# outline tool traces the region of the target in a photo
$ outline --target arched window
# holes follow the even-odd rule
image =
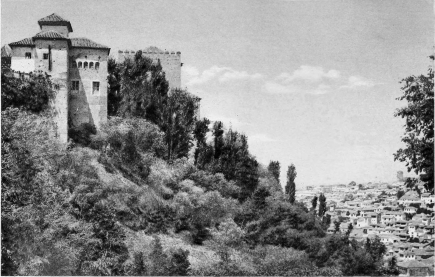
[[[72,63],[72,68],[77,68],[77,63],[78,62],[74,61]]]
[[[96,62],[95,65],[95,69],[99,70],[97,69],[99,69],[99,64],[100,66],[99,62]]]
[[[88,62],[84,62],[84,68],[88,68]]]
[[[95,63],[91,62],[89,64],[89,68],[93,68],[94,64]]]
[[[78,62],[78,68],[82,68],[82,62]]]

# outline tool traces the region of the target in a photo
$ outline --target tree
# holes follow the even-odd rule
[[[316,196],[315,195],[311,202],[312,204],[312,210],[315,211],[317,206],[318,197]]]
[[[2,71],[1,76],[1,110],[3,111],[9,107],[19,108],[36,113],[39,113],[45,110],[49,107],[50,101],[54,99],[58,87],[52,83],[48,75],[39,75],[33,74],[26,78],[23,79],[10,76]]]
[[[324,194],[322,193],[319,197],[319,216],[321,217],[325,214],[326,210],[326,198]]]
[[[289,202],[293,204],[295,201],[295,191],[296,193],[295,183],[294,181],[297,175],[296,169],[293,163],[288,167],[287,176],[287,183],[285,189],[285,194],[287,195]]]
[[[349,236],[353,229],[353,225],[354,224],[350,223],[349,222],[348,229],[346,232],[346,236]]]
[[[425,187],[429,192],[433,193],[434,187],[434,73],[432,68],[429,67],[427,75],[414,76],[414,75],[405,78],[400,82],[404,85],[401,89],[404,94],[396,99],[402,101],[407,101],[407,106],[398,109],[394,116],[398,117],[405,118],[405,132],[401,139],[404,144],[405,142],[405,147],[398,150],[394,155],[394,160],[405,162],[409,173],[412,169],[419,176]],[[409,187],[415,186],[415,178],[409,178],[406,182]]]
[[[280,176],[280,165],[279,161],[270,161],[269,165],[268,166],[268,170],[273,176],[277,181],[279,185],[280,182],[279,178]]]
[[[341,222],[337,221],[332,222],[334,223],[334,233],[336,233],[340,231],[340,223]]]
[[[207,147],[206,136],[209,131],[209,127],[210,122],[211,121],[206,118],[204,118],[201,120],[196,121],[194,131],[194,136],[197,144],[197,148],[195,150],[194,159],[196,164],[198,163],[198,159],[201,153],[207,150]]]
[[[399,199],[406,193],[402,190],[399,190],[397,193],[397,199]]]

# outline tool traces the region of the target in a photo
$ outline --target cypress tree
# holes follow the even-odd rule
[[[319,216],[321,217],[325,214],[326,210],[326,198],[323,193],[319,196]]]
[[[279,161],[270,161],[268,168],[268,170],[273,176],[277,181],[279,185],[280,183],[279,177],[280,175],[280,165]]]
[[[289,202],[293,204],[295,201],[295,191],[296,191],[295,187],[295,183],[294,181],[297,175],[296,169],[293,163],[288,167],[287,176],[287,183],[285,189],[285,194],[288,196]]]

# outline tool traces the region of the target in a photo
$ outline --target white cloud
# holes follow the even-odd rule
[[[374,82],[366,78],[359,76],[350,76],[347,84],[340,87],[342,89],[351,89],[362,88],[366,87],[367,88],[372,87],[376,84]]]
[[[231,69],[223,74],[219,79],[220,82],[225,82],[234,80],[253,79],[258,79],[262,78],[262,75],[258,73],[252,74],[252,75],[245,71],[239,71]]]
[[[276,80],[281,82],[285,84],[288,84],[298,80],[309,82],[319,82],[325,79],[336,79],[340,78],[341,73],[337,70],[332,69],[326,72],[321,66],[315,66],[303,65],[291,73],[292,74],[285,72],[276,77]]]
[[[196,67],[191,66],[187,66],[182,68],[183,79],[185,84],[188,86],[195,86],[203,84],[216,79],[220,82],[228,82],[238,80],[251,80],[260,79],[264,76],[258,73],[250,74],[246,71],[239,71],[229,67],[212,66],[211,68],[204,70],[201,74]]]
[[[281,84],[277,82],[266,82],[264,86],[264,88],[267,93],[274,94],[287,94],[302,93],[313,94],[317,95],[324,94],[331,92],[332,90],[331,86],[322,83],[318,85],[314,86],[308,86],[289,84]]]
[[[252,135],[248,136],[248,141],[253,143],[260,142],[274,142],[279,141],[273,138],[272,138],[266,134],[254,134],[256,135]]]

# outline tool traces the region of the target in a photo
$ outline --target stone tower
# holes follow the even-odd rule
[[[94,124],[97,128],[107,120],[107,58],[111,49],[86,38],[70,38],[70,34],[73,30],[70,22],[56,14],[52,14],[37,21],[41,31],[32,37],[8,44],[11,48],[11,68],[13,72],[38,74],[45,73],[49,75],[52,81],[58,88],[53,107],[56,112],[57,131],[61,141],[66,143],[68,139],[68,127],[88,123]]]

